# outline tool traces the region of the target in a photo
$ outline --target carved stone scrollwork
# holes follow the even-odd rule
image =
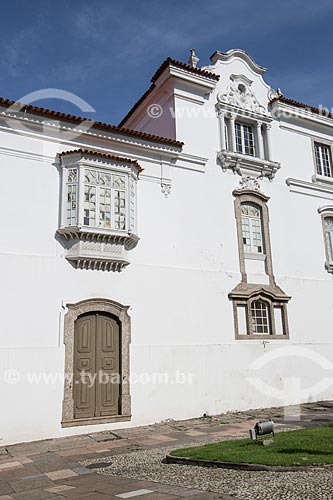
[[[231,106],[240,108],[254,113],[261,114],[267,114],[265,108],[258,101],[256,97],[251,88],[252,81],[248,79],[242,75],[231,75],[231,79],[232,81],[228,87],[225,93],[219,93],[217,98],[219,103],[229,104]]]
[[[270,102],[271,101],[272,101],[279,98],[279,97],[284,96],[280,88],[276,89],[276,90],[271,87],[268,92],[267,96]]]
[[[239,183],[239,186],[241,190],[250,190],[259,192],[260,190],[260,185],[258,181],[258,178],[250,176],[244,176],[246,177],[242,177]]]
[[[140,238],[133,234],[100,234],[92,232],[88,232],[81,228],[77,227],[59,229],[57,232],[64,241],[64,245],[66,249],[66,258],[75,268],[108,271],[120,271],[126,267],[129,263],[127,256],[127,251],[135,247]]]

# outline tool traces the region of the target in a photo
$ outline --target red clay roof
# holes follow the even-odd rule
[[[16,105],[20,107],[21,112],[28,112],[52,117],[71,122],[76,124],[85,121],[92,122],[92,128],[112,132],[126,136],[136,137],[153,142],[171,145],[180,148],[184,145],[184,143],[176,140],[162,137],[117,126],[93,120],[89,118],[83,118],[78,116],[60,112],[14,101],[8,99],[0,98],[0,106],[9,107]]]
[[[84,149],[80,148],[75,150],[70,150],[60,153],[59,154],[60,157],[67,156],[73,154],[79,154],[99,157],[112,160],[118,162],[122,163],[131,164],[137,168],[139,172],[143,171],[143,169],[140,165],[136,160],[133,160],[102,152],[94,150],[88,149]]]
[[[121,121],[118,126],[122,126],[126,121],[134,112],[152,91],[155,87],[155,83],[158,78],[168,66],[172,65],[191,72],[197,74],[210,78],[217,81],[219,80],[220,76],[215,74],[208,71],[202,70],[198,68],[194,68],[188,64],[178,61],[168,57],[160,66],[155,73],[151,79],[152,84],[149,89],[145,92],[133,106]]]
[[[288,98],[283,96],[274,99],[270,102],[280,101],[279,102],[287,104],[304,109],[316,114],[330,118],[333,118],[333,114],[329,112],[324,109],[320,109],[316,107]]]
[[[168,66],[175,66],[186,70],[196,74],[210,78],[216,81],[220,80],[220,76],[208,71],[199,68],[195,68],[183,62],[178,61],[168,57],[160,66],[152,77],[151,82],[155,83],[158,78]]]

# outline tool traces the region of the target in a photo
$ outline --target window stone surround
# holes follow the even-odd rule
[[[325,223],[325,219],[328,218],[333,218],[333,205],[328,205],[330,206],[319,207],[318,212],[321,216],[323,233],[325,252],[326,259],[325,264],[325,268],[327,272],[333,274],[333,262],[330,258],[328,246],[326,240],[325,231],[326,233]]]
[[[333,191],[333,170],[332,172],[333,166],[333,147],[332,142],[327,140],[327,139],[315,137],[311,137],[311,146],[313,159],[314,173],[312,177],[312,183],[326,183],[331,186]],[[316,159],[315,148],[315,144],[326,146],[329,150],[329,156],[332,176],[320,175],[317,171]]]
[[[232,300],[235,329],[235,336],[236,340],[258,339],[266,340],[269,339],[279,339],[277,340],[289,339],[289,331],[287,311],[287,304],[291,297],[287,296],[280,287],[276,285],[272,286],[268,285],[261,285],[255,284],[239,283],[229,294],[229,299]],[[268,303],[270,308],[270,325],[272,333],[268,335],[251,333],[250,320],[250,313],[251,303],[258,300]],[[239,330],[237,306],[245,306],[247,309],[247,327],[248,333],[245,335],[240,334]],[[276,334],[275,328],[275,324],[273,316],[274,311],[274,307],[281,307],[284,331],[284,335]]]
[[[233,304],[233,309],[235,329],[235,336],[236,340],[257,339],[289,339],[289,332],[287,312],[287,304],[291,298],[285,294],[281,288],[277,286],[273,271],[269,224],[269,212],[267,204],[270,198],[257,189],[256,190],[248,189],[245,183],[245,188],[239,188],[233,191],[235,199],[234,203],[237,232],[240,270],[241,274],[241,282],[227,295]],[[252,203],[260,206],[262,217],[262,231],[264,255],[257,256],[252,254],[245,254],[242,235],[242,214],[241,207],[243,203]],[[261,300],[268,303],[270,307],[271,335],[253,334],[250,323],[250,308],[253,300]],[[246,271],[246,259],[249,257],[265,261],[265,271],[268,277],[268,285],[249,283]],[[237,306],[245,306],[247,313],[247,335],[241,335],[239,331]],[[278,335],[275,330],[274,307],[279,307],[281,310],[284,333]]]
[[[100,298],[93,298],[74,303],[70,303],[66,305],[67,309],[64,319],[65,368],[65,373],[64,394],[61,427],[69,427],[127,421],[131,420],[130,371],[131,318],[128,313],[129,306],[125,306],[113,300]],[[120,372],[122,381],[121,385],[120,402],[120,415],[114,416],[98,417],[90,419],[74,419],[74,405],[72,381],[70,379],[70,375],[74,373],[74,338],[75,322],[79,316],[90,312],[102,312],[110,314],[117,318],[120,323],[121,340],[120,359]]]
[[[259,191],[254,191],[247,189],[237,189],[232,192],[235,198],[234,204],[237,229],[238,242],[240,271],[242,276],[242,282],[247,284],[247,278],[245,262],[245,255],[242,237],[242,218],[241,205],[244,203],[252,203],[257,205],[260,207],[262,215],[262,221],[263,243],[265,258],[265,271],[269,278],[269,285],[275,285],[275,281],[273,272],[270,241],[269,232],[269,216],[267,204],[270,198]],[[259,259],[264,259],[261,255]]]

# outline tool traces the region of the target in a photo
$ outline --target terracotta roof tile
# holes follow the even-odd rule
[[[155,83],[158,78],[168,66],[172,65],[191,72],[197,74],[210,78],[217,81],[221,78],[217,75],[208,71],[202,70],[198,68],[194,68],[187,64],[173,59],[168,57],[160,66],[155,73],[151,79],[152,84],[148,90],[143,94],[124,117],[119,124],[121,127],[146,98],[152,92],[155,87]]]
[[[333,118],[333,114],[328,111],[301,102],[282,96],[275,98],[271,101],[272,103],[276,101],[300,108],[307,110],[315,114],[316,114],[330,118]]]
[[[155,135],[137,131],[97,121],[90,119],[48,109],[18,102],[7,99],[0,98],[0,105],[8,108],[12,106],[20,107],[21,113],[26,111],[33,114],[48,116],[62,120],[68,121],[77,124],[83,121],[92,122],[92,128],[116,133],[121,135],[141,138],[148,141],[165,144],[179,148],[181,148],[185,143],[171,139],[170,139]]]
[[[137,168],[139,172],[143,172],[143,169],[137,161],[125,158],[110,154],[95,150],[87,149],[79,148],[81,149],[70,150],[60,153],[59,152],[59,157],[67,156],[73,154],[79,154],[91,156],[95,156],[111,160],[122,163],[131,164]]]
[[[217,81],[220,79],[220,76],[208,71],[199,68],[195,68],[183,62],[178,61],[168,57],[160,66],[157,70],[150,81],[154,83],[167,67],[172,65],[199,75],[207,77]]]

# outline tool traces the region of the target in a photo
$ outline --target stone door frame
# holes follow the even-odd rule
[[[99,298],[93,298],[74,303],[66,304],[67,312],[64,318],[65,369],[64,394],[62,413],[62,427],[69,427],[127,421],[131,419],[130,372],[131,319],[128,313],[129,306],[125,306],[112,300]],[[79,419],[74,419],[73,379],[74,367],[74,340],[75,322],[81,314],[90,313],[107,313],[112,315],[118,319],[120,324],[120,371],[122,379],[121,383],[120,400],[120,414],[115,416],[110,416]]]

